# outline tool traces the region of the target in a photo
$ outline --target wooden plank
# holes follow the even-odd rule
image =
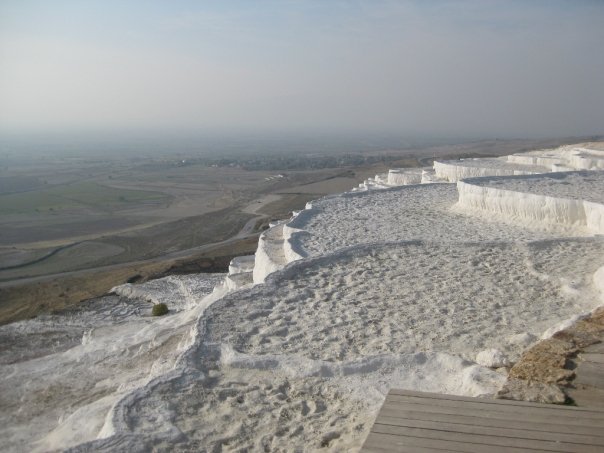
[[[548,408],[554,407],[572,411],[587,412],[592,412],[595,410],[591,408],[583,408],[571,406],[555,406],[551,404],[545,404],[522,401],[488,398],[482,398],[443,394],[425,392],[421,392],[409,390],[391,389],[387,396],[394,395],[409,397],[409,398],[413,397],[425,399],[431,399],[441,401],[460,401],[476,403],[492,404],[499,407],[508,405],[513,406],[539,407]]]
[[[603,422],[601,420],[577,419],[570,417],[557,416],[549,414],[542,415],[536,414],[526,414],[519,410],[517,413],[509,412],[483,411],[470,411],[457,407],[442,407],[434,405],[411,404],[407,404],[399,402],[393,402],[387,399],[383,406],[393,410],[421,412],[429,414],[436,414],[447,415],[453,417],[463,415],[476,418],[480,418],[499,421],[513,419],[517,421],[529,423],[533,422],[542,423],[548,423],[552,425],[556,428],[565,429],[559,425],[568,425],[569,427],[586,426],[592,428],[600,428]]]
[[[583,360],[589,362],[599,363],[604,364],[604,353],[582,353],[578,356]]]
[[[393,446],[388,444],[388,440],[382,440],[380,434],[371,433],[367,439],[363,448],[363,452],[390,452],[395,451],[398,453],[414,453],[418,451],[418,446],[409,443]],[[443,449],[432,448],[428,447],[422,447],[420,451],[424,453],[443,453]]]
[[[388,395],[365,443],[364,451],[447,451],[496,453],[506,451],[604,452],[604,409],[549,405],[505,400],[484,399],[398,390],[392,390]],[[582,362],[583,366],[594,362]]]
[[[576,377],[573,382],[573,384],[587,385],[598,388],[604,388],[604,364],[589,362],[582,362],[578,367],[576,371]]]
[[[590,387],[584,387],[586,388],[568,389],[567,388],[566,392],[570,398],[574,400],[576,404],[580,406],[590,407],[596,407],[600,408],[604,407],[604,390],[596,388]]]
[[[482,426],[487,426],[512,428],[549,432],[553,430],[557,432],[569,434],[583,434],[604,437],[604,431],[601,424],[594,424],[594,426],[588,426],[581,422],[573,425],[566,423],[564,419],[559,419],[544,418],[539,422],[532,417],[522,417],[522,414],[518,414],[512,418],[508,417],[481,417],[462,415],[455,411],[450,411],[447,413],[407,410],[401,410],[399,407],[393,408],[386,402],[380,411],[379,416],[399,417],[409,419],[430,421],[437,422],[455,422],[465,424],[479,424]]]
[[[579,408],[571,406],[547,405],[536,404],[519,406],[507,404],[499,404],[496,402],[502,400],[491,400],[486,403],[480,400],[474,400],[462,401],[443,399],[441,400],[432,398],[428,399],[424,399],[414,396],[405,396],[393,394],[388,394],[388,400],[390,403],[427,405],[441,407],[457,408],[468,413],[472,413],[473,411],[486,412],[516,413],[520,412],[540,416],[560,416],[566,411],[568,411],[568,416],[574,418],[592,420],[600,420],[604,422],[604,411],[595,409]]]
[[[534,431],[525,429],[485,426],[478,424],[465,424],[449,422],[438,422],[408,419],[386,416],[381,411],[375,422],[377,424],[413,428],[430,429],[475,435],[479,435],[501,437],[512,437],[517,439],[551,441],[558,442],[604,446],[604,437],[599,436],[568,434],[555,431],[546,432],[542,431]]]
[[[461,433],[452,431],[445,431],[432,429],[410,428],[386,425],[376,423],[371,431],[375,433],[389,434],[408,437],[425,438],[429,439],[476,444],[482,445],[484,451],[490,450],[490,446],[525,448],[540,450],[546,450],[567,453],[602,452],[602,447],[552,441],[521,439],[510,437]]]
[[[436,451],[476,453],[484,453],[486,449],[490,453],[538,452],[546,452],[552,450],[536,450],[524,447],[519,448],[511,447],[488,446],[488,448],[483,444],[479,444],[464,442],[416,437],[403,437],[396,435],[377,433],[372,432],[366,440],[362,450],[364,452],[398,452],[405,448],[409,451],[420,452],[425,452]]]
[[[601,414],[596,413],[592,416],[585,416],[577,417],[575,413],[555,412],[556,406],[550,410],[543,410],[527,408],[520,410],[496,410],[499,408],[489,407],[478,407],[472,406],[466,407],[458,404],[454,406],[437,404],[423,404],[418,402],[400,401],[394,401],[388,398],[387,402],[388,406],[394,409],[433,412],[447,414],[456,414],[469,416],[500,419],[515,418],[522,420],[541,422],[555,420],[565,420],[564,422],[574,425],[583,424],[590,426],[604,425],[604,419]]]
[[[592,353],[604,353],[604,342],[599,343],[595,344],[589,346],[584,349],[585,352]]]

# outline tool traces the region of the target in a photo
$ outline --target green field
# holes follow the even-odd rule
[[[169,199],[166,195],[156,192],[123,189],[113,188],[89,182],[82,182],[58,186],[47,189],[13,194],[0,195],[0,215],[41,213],[84,208],[95,208],[100,210],[126,208],[129,204],[153,201],[157,202]]]

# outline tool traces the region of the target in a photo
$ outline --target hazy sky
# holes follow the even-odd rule
[[[107,130],[299,132],[327,131],[466,136],[517,137],[579,135],[604,133],[604,1],[440,1],[324,0],[242,1],[0,0],[0,132],[58,132]]]

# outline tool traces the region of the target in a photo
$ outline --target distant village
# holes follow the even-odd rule
[[[177,161],[176,165],[181,166],[199,164],[214,167],[236,167],[248,170],[308,170],[328,168],[333,168],[368,165],[379,163],[387,164],[400,159],[401,155],[377,155],[346,154],[342,155],[277,155],[255,156],[245,156],[210,158],[196,158]]]

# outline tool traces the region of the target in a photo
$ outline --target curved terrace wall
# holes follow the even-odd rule
[[[255,255],[247,255],[245,256],[241,256],[233,258],[230,262],[228,271],[229,275],[247,272],[252,272],[255,262]]]
[[[604,169],[604,156],[590,152],[591,153],[584,153],[580,152],[582,153],[577,153],[570,156],[569,159],[570,166],[577,169],[591,170],[600,169]]]
[[[512,169],[511,168],[482,166],[468,165],[464,165],[464,161],[454,162],[444,162],[434,161],[435,177],[451,182],[456,182],[467,178],[471,178],[491,176],[503,176],[528,175],[538,173],[537,171],[527,171]]]
[[[387,179],[387,183],[394,186],[403,185],[420,184],[422,180],[422,174],[421,170],[411,171],[413,170],[391,169],[388,173]]]
[[[550,167],[555,164],[558,165],[566,165],[567,160],[562,157],[547,156],[543,156],[526,154],[516,154],[507,156],[507,162],[525,165],[535,165],[547,167]]]
[[[469,180],[456,182],[459,195],[457,206],[465,209],[492,213],[508,217],[512,217],[528,221],[537,221],[547,224],[559,224],[572,227],[583,227],[596,234],[604,234],[604,205],[583,200],[562,198],[514,191],[479,185]]]
[[[277,225],[272,227],[261,235],[258,242],[258,246],[254,258],[254,264],[252,273],[254,284],[262,283],[268,275],[282,268],[289,263],[304,258],[304,257],[297,244],[295,236],[298,234],[304,234],[303,231],[288,225],[293,219],[291,219],[286,222],[282,222]],[[307,212],[311,209],[312,205],[308,202],[304,210],[294,214],[294,218]]]
[[[259,236],[258,246],[255,255],[255,262],[253,270],[253,284],[263,283],[266,277],[273,272],[283,267],[286,263],[283,251],[283,223],[271,228]]]

